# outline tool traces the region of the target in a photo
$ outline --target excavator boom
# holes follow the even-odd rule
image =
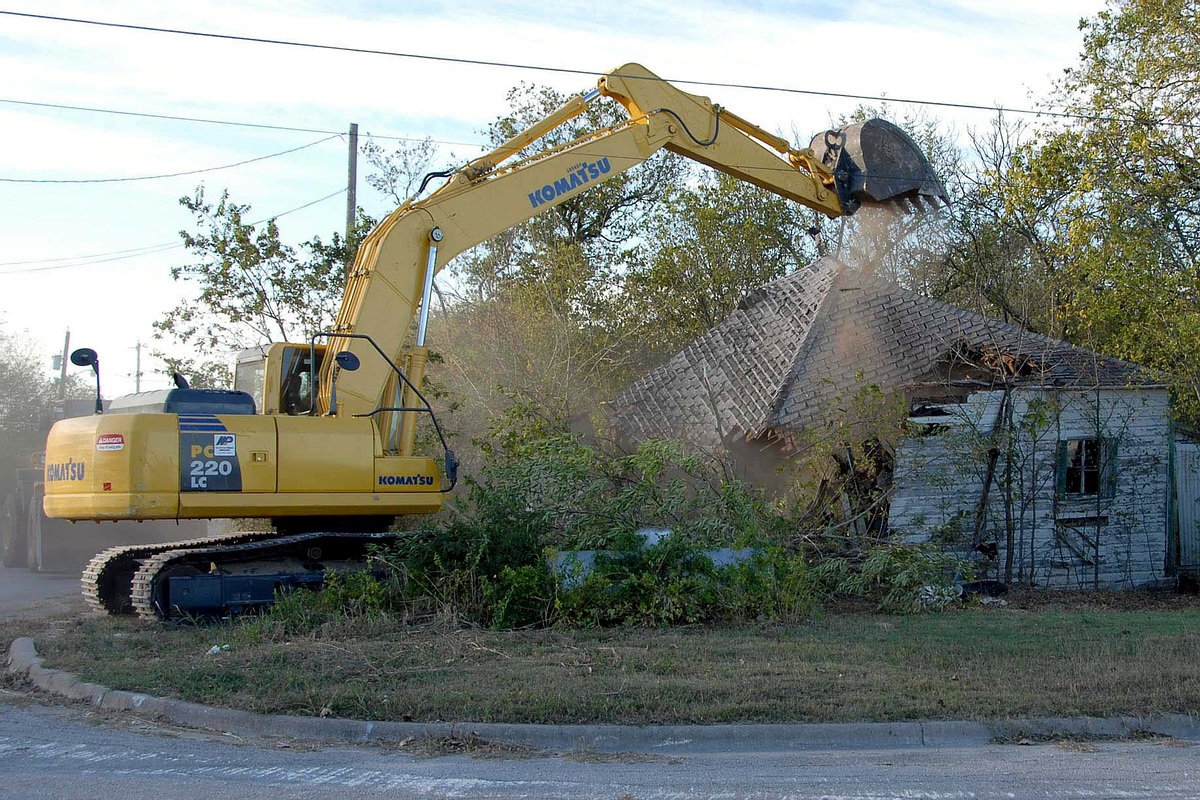
[[[369,330],[381,349],[399,358],[414,314],[429,304],[423,288],[456,255],[642,162],[664,148],[808,206],[832,218],[853,214],[862,203],[881,204],[916,197],[945,199],[945,192],[919,148],[899,128],[877,119],[820,135],[803,151],[713,103],[709,98],[682,91],[640,65],[631,62],[599,78],[596,91],[572,97],[555,112],[458,171],[443,186],[422,201],[410,201],[389,215],[360,247],[335,325],[329,349],[354,351],[364,366],[355,373],[338,377],[339,413],[362,414],[384,407],[410,407],[415,401],[364,342],[340,338],[336,335]],[[507,164],[532,143],[578,115],[599,95],[617,100],[630,116],[628,122],[593,132],[563,146]],[[380,415],[381,428],[389,432],[389,447],[402,454],[411,453],[411,423],[402,431],[388,412]],[[318,409],[327,411],[335,368],[328,361],[322,368]],[[409,379],[419,385],[424,362],[424,342],[419,336],[408,366]]]

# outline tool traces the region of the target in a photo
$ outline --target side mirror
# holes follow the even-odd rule
[[[103,406],[101,396],[99,362],[98,354],[92,348],[78,348],[70,354],[70,360],[72,364],[81,367],[91,367],[96,377],[96,391],[95,414],[103,414]]]
[[[70,360],[74,365],[82,367],[91,367],[98,372],[98,367],[99,361],[97,352],[90,348],[78,348],[70,354]]]
[[[335,355],[335,361],[339,368],[343,370],[352,372],[356,370],[360,367],[360,360],[355,354],[349,351],[341,351]],[[330,399],[328,415],[332,416],[336,414],[337,409],[336,390],[336,372],[330,388]]]

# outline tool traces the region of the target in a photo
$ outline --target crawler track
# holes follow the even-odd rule
[[[394,541],[396,533],[317,532],[285,536],[274,535],[238,541],[222,540],[216,543],[203,540],[146,554],[132,577],[130,601],[133,613],[147,620],[158,620],[196,613],[204,615],[235,613],[268,604],[276,591],[294,586],[320,584],[328,574],[366,568],[369,545]],[[243,586],[253,584],[252,589],[227,591],[227,604],[215,610],[210,603],[200,608],[189,606],[184,594],[172,597],[171,583],[173,575],[184,580],[202,576],[210,580],[227,579],[240,580]]]
[[[95,610],[114,615],[135,613],[132,597],[132,580],[145,560],[173,550],[187,550],[206,547],[234,546],[280,537],[276,532],[256,531],[172,542],[112,547],[92,557],[82,573],[81,586],[84,599]]]

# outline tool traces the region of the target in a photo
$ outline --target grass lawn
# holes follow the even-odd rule
[[[1036,602],[907,617],[832,612],[815,621],[790,626],[505,632],[406,626],[388,618],[341,623],[316,635],[268,641],[248,635],[243,625],[163,626],[91,615],[0,625],[4,639],[31,634],[48,664],[112,687],[264,712],[341,716],[384,720],[571,723],[668,723],[874,721],[1200,712],[1200,603],[1112,609],[1110,602],[1042,603]],[[225,643],[232,649],[210,656],[209,647]]]

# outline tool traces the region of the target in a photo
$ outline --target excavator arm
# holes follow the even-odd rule
[[[389,451],[407,455],[412,451],[415,413],[379,409],[415,408],[418,400],[368,342],[347,335],[367,333],[386,354],[399,360],[415,314],[421,313],[416,342],[405,359],[409,383],[419,387],[426,362],[425,331],[432,277],[456,255],[643,162],[664,148],[803,204],[833,218],[851,214],[863,199],[880,203],[904,196],[944,197],[944,191],[916,145],[894,126],[874,119],[872,133],[881,143],[868,163],[846,143],[858,143],[860,125],[852,132],[829,132],[814,140],[815,148],[801,150],[712,103],[710,98],[683,92],[638,64],[627,64],[599,78],[596,92],[574,96],[549,116],[457,171],[443,186],[421,201],[409,201],[389,215],[362,243],[354,263],[329,345],[329,352],[351,351],[362,367],[336,376],[334,359],[326,359],[321,367],[317,413],[327,413],[335,377],[338,415],[375,414]],[[630,115],[626,122],[590,133],[567,144],[509,163],[524,148],[585,111],[589,102],[600,95],[616,99]],[[880,175],[892,180],[885,197],[871,192]]]

